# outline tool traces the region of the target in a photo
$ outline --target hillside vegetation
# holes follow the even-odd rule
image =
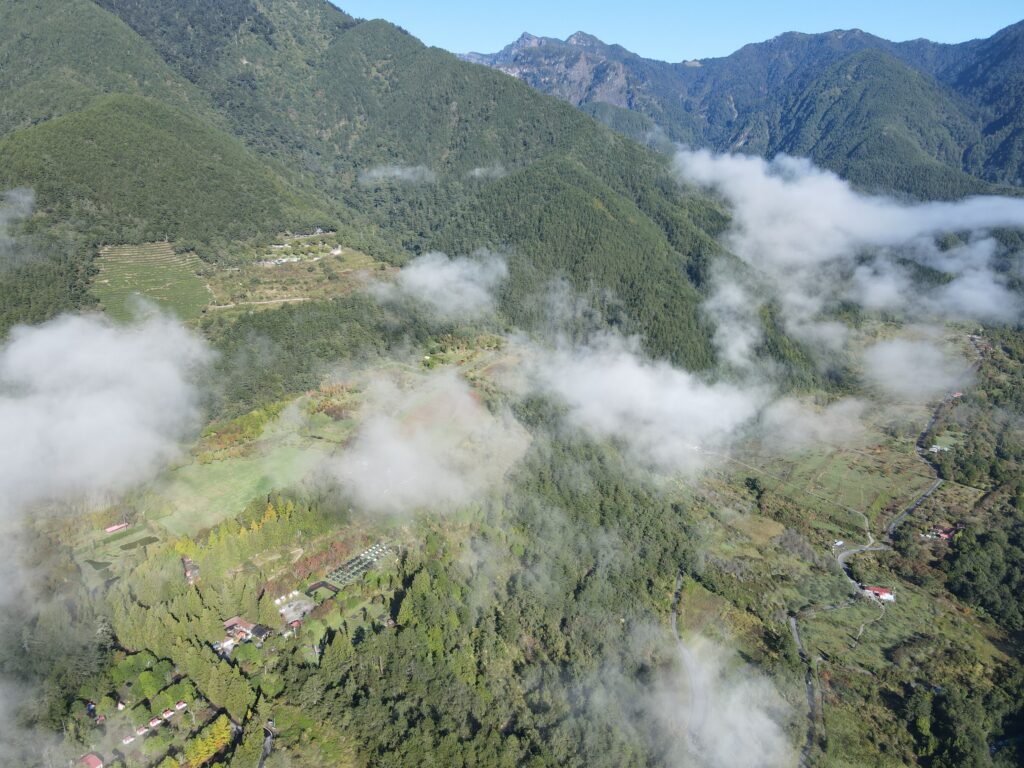
[[[129,243],[168,239],[213,259],[233,240],[266,237],[280,231],[342,226],[351,245],[396,263],[432,248],[466,254],[484,246],[507,254],[513,276],[506,307],[518,322],[542,321],[544,310],[521,300],[538,286],[562,278],[586,292],[606,319],[644,334],[652,350],[695,369],[711,365],[713,356],[699,311],[699,284],[725,216],[706,197],[680,191],[663,158],[623,138],[576,111],[498,73],[466,64],[384,22],[357,22],[321,0],[172,4],[103,0],[104,13],[89,15],[122,35],[126,24],[135,31],[134,47],[148,67],[159,56],[181,100],[144,98],[111,75],[104,87],[127,95],[103,96],[59,118],[36,112],[31,125],[0,138],[0,185],[34,186],[43,220],[31,222],[36,229],[58,222],[96,243]],[[95,38],[68,33],[64,48],[92,47]],[[55,0],[32,0],[36,12]],[[31,82],[32,71],[22,70],[18,79]],[[402,178],[410,167],[417,180]]]

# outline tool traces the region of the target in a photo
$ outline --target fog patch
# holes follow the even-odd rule
[[[537,352],[527,366],[532,387],[567,407],[568,421],[595,439],[611,439],[622,445],[635,460],[662,471],[693,471],[707,464],[706,450],[727,447],[735,432],[752,420],[770,395],[766,388],[707,382],[666,362],[646,358],[636,341],[605,334],[583,347],[564,346]]]
[[[419,375],[409,380],[377,379],[368,387],[363,408],[363,421],[352,444],[325,465],[325,472],[342,486],[356,504],[372,513],[403,514],[423,510],[446,512],[464,506],[501,481],[506,471],[523,455],[530,440],[527,433],[509,413],[491,414],[464,380],[451,370]]]
[[[402,269],[393,283],[380,283],[373,289],[378,298],[386,301],[406,298],[425,306],[436,316],[444,320],[477,319],[493,314],[495,310],[495,291],[508,275],[507,263],[503,257],[485,250],[475,252],[472,258],[458,257],[453,259],[440,252],[428,253],[413,260]]]
[[[796,757],[784,727],[794,714],[767,678],[720,647],[700,637],[676,643],[673,650],[662,631],[633,632],[636,658],[654,658],[658,666],[649,683],[625,675],[620,668],[609,666],[603,669],[598,680],[587,684],[592,689],[590,705],[598,719],[610,719],[633,730],[644,741],[658,763],[685,768],[696,765],[705,768],[777,768],[794,765]]]
[[[864,401],[853,398],[845,398],[820,409],[791,397],[784,397],[772,403],[761,414],[758,426],[762,446],[770,451],[783,453],[804,450],[821,445],[845,447],[863,440],[865,433],[865,428],[862,418],[868,406]]]
[[[1024,200],[995,196],[975,197],[955,202],[911,203],[860,193],[836,175],[814,166],[810,161],[781,155],[769,161],[757,157],[684,150],[676,154],[675,167],[682,180],[717,191],[731,206],[733,219],[723,243],[753,269],[762,295],[754,297],[754,306],[771,297],[779,302],[787,334],[823,352],[836,352],[847,343],[845,328],[823,316],[848,301],[870,310],[890,312],[906,320],[977,320],[1008,323],[1022,317],[1021,297],[1012,290],[1007,276],[997,266],[1001,246],[988,233],[997,228],[1024,228]],[[762,334],[753,311],[735,312],[752,293],[720,273],[707,308],[712,317],[730,324],[731,334],[721,333],[717,341],[726,361],[749,365]],[[952,244],[939,238],[957,235]],[[739,338],[727,346],[722,340]]]
[[[0,271],[13,264],[19,260],[16,248],[16,242],[11,230],[13,225],[32,215],[34,209],[35,197],[33,191],[25,188],[15,188],[4,193],[0,198]]]
[[[914,402],[934,398],[964,384],[968,378],[963,361],[951,355],[931,341],[899,339],[879,342],[868,348],[863,355],[864,375],[867,381],[887,395],[898,400]]]
[[[436,173],[424,165],[414,165],[416,166],[392,164],[393,165],[380,165],[363,171],[358,175],[358,180],[361,185],[372,185],[382,181],[394,181],[414,185],[435,183],[437,179]]]
[[[180,453],[180,444],[201,425],[197,380],[212,359],[204,342],[176,321],[158,313],[133,324],[120,327],[101,317],[64,316],[39,326],[14,328],[0,351],[0,423],[4,423],[5,438],[0,444],[0,490],[8,514],[18,514],[34,504],[77,500],[104,501],[150,478]]]
[[[486,166],[475,167],[466,174],[468,178],[481,180],[494,180],[502,178],[508,175],[508,170],[500,163],[496,162]]]

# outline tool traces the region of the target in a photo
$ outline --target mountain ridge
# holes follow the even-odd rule
[[[597,115],[597,103],[627,109],[653,121],[671,141],[723,151],[744,151],[769,157],[787,148],[787,117],[803,102],[816,97],[806,91],[842,61],[867,49],[886,54],[905,68],[890,65],[882,71],[861,72],[874,81],[867,89],[884,111],[900,105],[900,98],[883,99],[882,91],[899,96],[888,84],[897,82],[916,93],[931,91],[932,125],[924,125],[911,110],[902,112],[897,121],[915,125],[907,167],[895,174],[906,180],[887,190],[893,179],[874,178],[866,167],[849,174],[850,157],[819,150],[808,155],[814,160],[873,190],[893,191],[919,197],[955,197],[969,191],[985,191],[989,185],[1017,185],[1024,175],[1024,121],[1015,107],[1024,88],[1024,21],[986,38],[954,44],[936,43],[922,38],[896,43],[857,29],[812,34],[789,31],[763,42],[746,44],[729,56],[665,63],[646,58],[582,32],[561,40],[525,34],[495,54],[466,53],[464,60],[495,68]],[[915,181],[916,156],[922,153],[944,167],[928,173],[929,179]],[[936,131],[961,135],[955,152],[936,151]],[[841,130],[870,140],[878,125],[845,125]],[[842,143],[827,135],[812,143],[822,146]],[[856,104],[844,107],[852,114]]]

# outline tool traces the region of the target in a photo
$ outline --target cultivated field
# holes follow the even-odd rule
[[[340,245],[333,234],[326,234],[287,238],[278,243],[254,249],[248,256],[251,260],[242,265],[218,270],[210,278],[209,286],[213,294],[213,302],[210,309],[225,312],[238,308],[247,310],[315,299],[321,299],[348,293],[364,285],[375,276],[388,272],[388,266],[361,252]]]
[[[99,272],[93,282],[92,291],[108,314],[118,320],[131,319],[133,312],[133,303],[139,295],[186,320],[196,319],[212,298],[205,282],[197,273],[202,264],[193,253],[175,253],[170,243],[150,243],[146,244],[109,247],[102,249],[96,261]]]

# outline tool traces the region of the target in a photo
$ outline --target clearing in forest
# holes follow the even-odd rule
[[[195,319],[210,302],[211,296],[205,282],[197,273],[202,264],[194,253],[176,253],[170,243],[149,243],[137,245],[113,246],[102,248],[96,262],[99,272],[93,281],[92,291],[109,315],[119,321],[132,318],[134,296],[139,295],[176,314],[184,320]]]

